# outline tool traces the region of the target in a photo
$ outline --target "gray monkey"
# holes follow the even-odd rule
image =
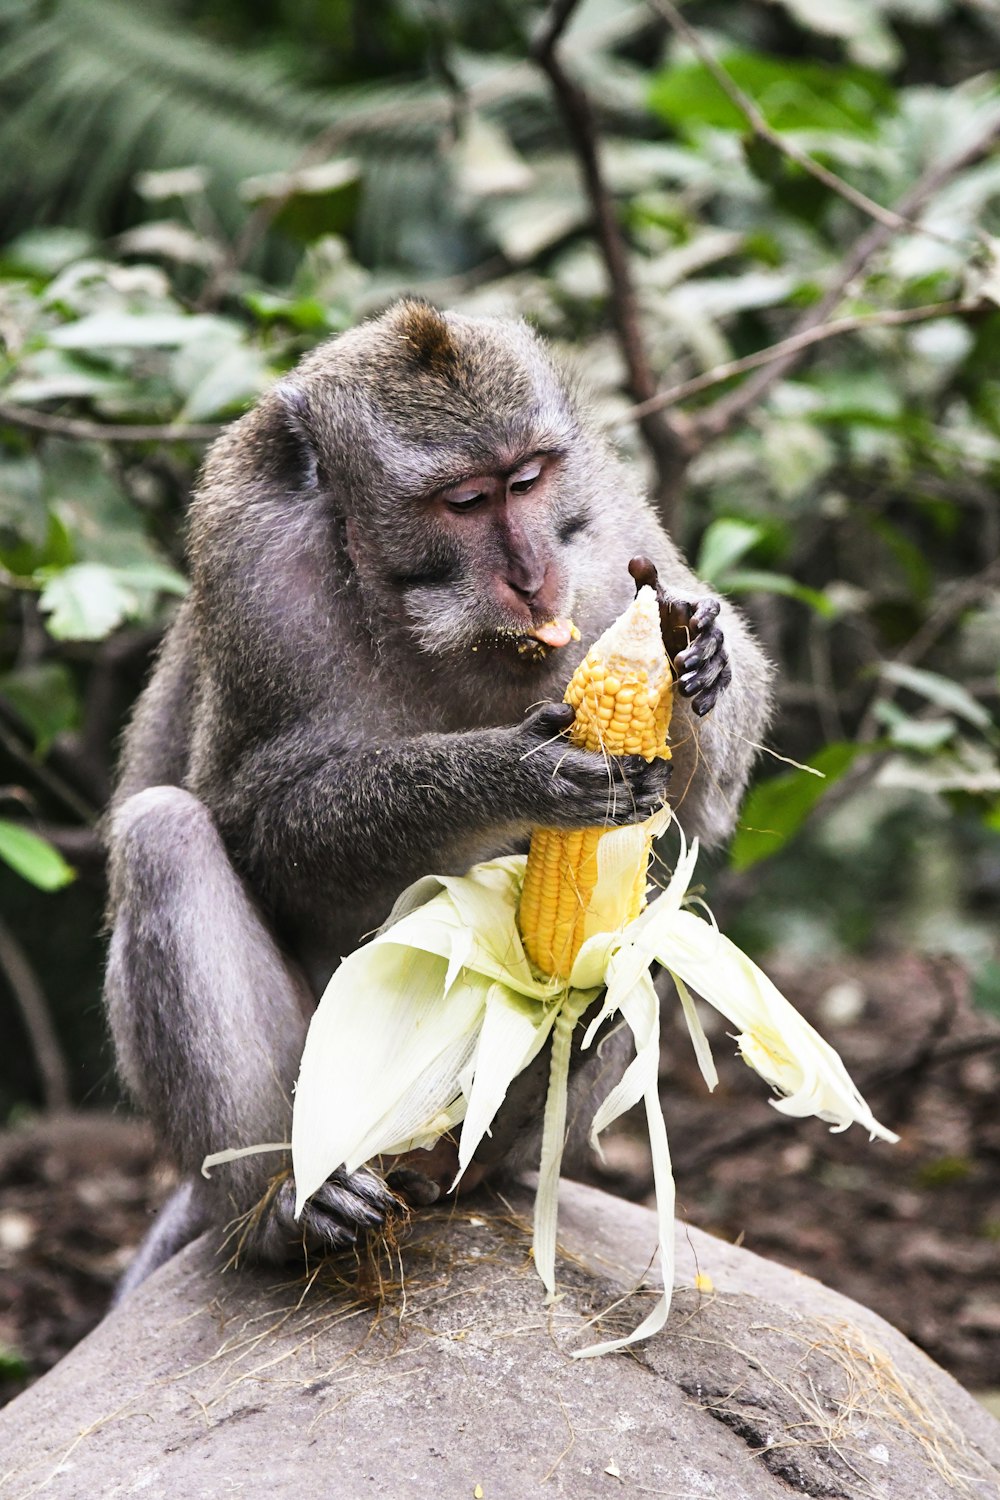
[[[713,843],[728,834],[767,715],[768,666],[738,613],[699,585],[542,343],[524,323],[441,313],[423,302],[407,301],[317,349],[214,444],[190,509],[191,592],[174,621],[128,732],[109,824],[112,932],[105,993],[121,1074],[185,1174],[125,1278],[127,1290],[205,1227],[238,1224],[241,1252],[266,1262],[343,1247],[399,1207],[392,1188],[369,1170],[333,1176],[294,1221],[292,1184],[269,1156],[248,1157],[200,1178],[203,1155],[227,1147],[288,1139],[292,1089],[310,1012],[336,964],[381,923],[403,886],[424,873],[460,873],[475,861],[524,846],[531,826],[615,825],[648,816],[668,790],[687,834]],[[675,643],[682,698],[673,718],[673,764],[615,761],[568,747],[562,689],[588,644],[623,610],[634,592],[627,564],[637,553],[650,560],[688,627]],[[519,1159],[537,1143],[528,1122],[540,1113],[537,1075],[500,1118],[489,1154]],[[416,1201],[437,1191],[414,1171],[396,1179]]]

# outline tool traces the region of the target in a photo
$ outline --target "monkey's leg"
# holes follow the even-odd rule
[[[150,1274],[193,1240],[207,1227],[206,1206],[200,1199],[194,1179],[189,1179],[177,1187],[161,1208],[114,1291],[111,1306],[115,1307]]]
[[[232,1229],[217,1238],[253,1258],[280,1262],[306,1250],[325,1251],[349,1245],[360,1231],[378,1227],[399,1202],[373,1174],[335,1175],[313,1196],[298,1222],[293,1217],[294,1189],[281,1155],[256,1155],[216,1168],[210,1183],[199,1176],[203,1156],[218,1149],[289,1140],[292,1090],[313,1001],[304,982],[287,962],[230,862],[208,810],[192,795],[175,787],[152,787],[131,796],[116,810],[110,831],[113,923],[106,987],[109,1015],[122,1075],[191,1180],[178,1224],[153,1227],[162,1260],[206,1225]],[[159,1263],[154,1253],[145,1257],[147,1273]]]

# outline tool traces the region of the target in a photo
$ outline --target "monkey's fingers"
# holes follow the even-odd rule
[[[711,625],[694,635],[688,646],[676,654],[674,665],[681,679],[707,665],[718,656],[726,657],[723,633],[718,626]]]
[[[692,709],[699,717],[703,717],[713,708],[721,693],[727,689],[731,681],[731,669],[726,651],[721,648],[694,670],[687,672],[680,678],[679,687],[681,694],[691,699]]]
[[[575,718],[575,711],[571,705],[563,702],[549,702],[539,706],[526,716],[521,726],[521,732],[528,736],[541,742],[548,741],[569,729]]]
[[[719,615],[721,607],[720,601],[714,597],[704,596],[696,602],[690,624],[693,633],[699,633],[712,625]]]
[[[674,766],[668,761],[659,758],[647,763],[641,756],[616,756],[609,759],[609,769],[613,780],[604,822],[610,826],[622,826],[645,820],[662,807]]]

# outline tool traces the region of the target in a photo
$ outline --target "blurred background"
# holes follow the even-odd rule
[[[711,1098],[667,1015],[662,1090],[686,1219],[816,1274],[878,1308],[975,1389],[1000,1387],[1000,1117],[1000,725],[1000,13],[991,0],[727,0],[727,4],[569,0],[550,9],[518,0],[146,0],[0,0],[0,1126],[0,1393],[11,1394],[92,1324],[169,1176],[119,1104],[101,1012],[103,861],[97,832],[120,732],[184,582],[184,509],[208,440],[308,349],[408,291],[466,311],[521,314],[538,327],[586,382],[601,419],[647,477],[651,494],[704,580],[745,607],[779,669],[779,713],[735,839],[700,867],[715,916],[840,1048],[878,1116],[903,1135],[895,1149],[779,1118],[735,1059]],[[625,1125],[594,1180],[640,1200],[652,1186],[647,1158]]]

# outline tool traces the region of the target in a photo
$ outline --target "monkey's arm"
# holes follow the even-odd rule
[[[386,910],[402,886],[426,873],[460,871],[486,847],[520,836],[537,824],[566,827],[621,824],[647,817],[659,804],[671,768],[629,756],[610,768],[600,756],[571,748],[561,734],[573,717],[567,704],[544,705],[514,727],[420,736],[348,749],[339,746],[337,725],[316,721],[252,746],[226,774],[197,789],[211,807],[238,864],[249,870],[268,901],[288,896],[290,883],[303,891],[341,889],[361,898],[387,893]],[[274,890],[269,872],[282,886]]]

